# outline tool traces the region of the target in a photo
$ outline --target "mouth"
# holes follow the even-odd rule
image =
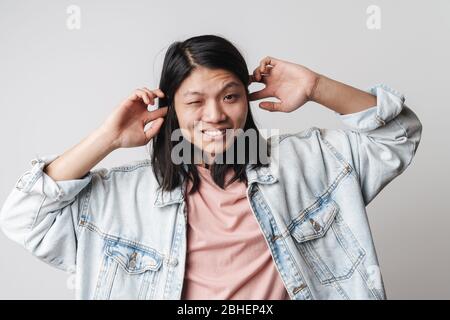
[[[226,134],[226,130],[228,129],[204,129],[206,130],[201,130],[202,134],[212,138],[217,138],[222,137]]]

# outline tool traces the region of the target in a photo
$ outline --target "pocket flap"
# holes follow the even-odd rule
[[[299,221],[294,223],[290,229],[290,232],[297,242],[302,242],[322,237],[327,231],[331,225],[336,215],[337,207],[333,201],[328,201],[323,203],[318,207],[300,215]]]
[[[148,270],[157,271],[161,266],[163,259],[162,255],[155,250],[121,242],[108,242],[106,250],[106,254],[118,263],[127,273],[134,274],[138,274]]]

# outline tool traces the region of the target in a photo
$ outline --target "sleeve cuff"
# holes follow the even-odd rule
[[[21,176],[16,183],[15,188],[25,193],[37,192],[57,201],[69,200],[73,198],[90,182],[92,177],[91,172],[89,172],[81,178],[79,179],[55,181],[42,170],[46,166],[60,156],[52,153],[51,155],[37,156],[33,159],[31,161],[32,168]]]
[[[402,111],[405,100],[405,96],[401,93],[391,88],[384,84],[378,84],[366,90],[365,91],[374,95],[377,97],[377,105],[355,113],[347,114],[343,115],[335,111],[334,111],[341,121],[352,130],[360,132],[370,131],[384,125],[396,117]]]

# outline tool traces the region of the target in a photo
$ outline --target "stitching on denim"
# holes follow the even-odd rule
[[[342,297],[346,300],[350,300],[350,298],[347,294],[343,288],[340,284],[340,283],[336,281],[336,282],[331,283],[331,287],[332,285],[341,296]]]
[[[141,300],[142,300],[142,298],[143,292],[148,290],[148,282],[145,280],[149,277],[150,273],[150,272],[144,272],[143,276],[142,274],[140,275],[144,278],[141,281],[139,288],[138,298],[136,299]],[[155,273],[156,272],[151,272],[153,273]]]
[[[287,263],[289,264],[291,269],[295,271],[294,277],[296,278],[296,281],[304,283],[306,286],[306,291],[302,290],[301,294],[308,299],[311,297],[311,293],[303,275],[297,271],[299,271],[298,265],[296,268],[295,260],[287,246],[287,245],[283,238],[283,246],[281,246],[284,253],[288,255]],[[291,297],[291,291],[284,279],[289,277],[284,271],[284,269],[279,269],[279,265],[281,265],[278,254],[274,249],[274,245],[271,241],[267,241],[276,262],[276,268],[282,275],[281,279],[290,297]],[[263,211],[267,212],[271,212],[269,207],[263,197],[262,191],[258,188],[260,192],[255,192],[254,195],[255,200],[261,200],[256,202],[262,206]],[[261,223],[258,211],[252,208],[254,215],[264,234],[266,239],[270,237],[269,236],[262,223]],[[274,227],[277,232],[279,232],[278,228],[272,215],[269,220],[269,221]],[[253,206],[253,205],[250,200],[250,205]],[[298,292],[294,294],[295,296]]]
[[[97,278],[97,281],[94,294],[94,299],[101,299],[101,292],[103,280],[107,267],[107,261],[108,257],[106,255],[102,255],[102,263],[101,263]],[[107,244],[104,241],[102,252],[104,252]]]
[[[349,257],[352,259],[352,262],[357,263],[359,259],[362,259],[366,254],[366,252],[355,236],[350,228],[345,222],[345,221],[338,211],[335,220],[339,226],[340,224],[339,228],[344,230],[337,230],[337,225],[336,228],[332,228],[341,246]],[[359,255],[355,256],[353,253],[348,250],[352,245],[360,251]],[[347,236],[347,239],[344,237]],[[350,239],[350,241],[347,240]]]
[[[333,282],[347,280],[353,275],[355,270],[362,260],[365,255],[360,256],[356,261],[352,261],[348,253],[344,248],[339,238],[336,236],[336,238],[340,246],[346,253],[349,260],[352,266],[346,274],[342,275],[337,275],[333,272],[330,269],[326,263],[316,251],[309,240],[298,244],[299,251],[301,252],[304,260],[306,262],[322,284],[332,284]],[[331,226],[331,229],[335,235],[336,235],[335,226]],[[325,234],[323,237],[327,236]],[[321,238],[316,239],[320,240]]]
[[[365,250],[357,240],[352,233],[348,236],[352,239],[345,239],[342,237],[344,233],[351,232],[338,212],[338,208],[332,199],[328,202],[333,206],[332,209],[334,213],[330,219],[331,220],[326,229],[331,228],[340,246],[344,251],[350,262],[352,267],[350,269],[347,274],[338,276],[333,273],[312,246],[310,242],[316,236],[307,238],[297,245],[305,261],[316,275],[321,283],[325,284],[329,284],[333,282],[349,279],[353,274],[355,270],[366,255]],[[348,251],[347,245],[353,245],[353,242],[361,254],[357,257]],[[325,237],[327,232],[323,232],[320,238]],[[335,228],[343,228],[342,231],[339,229],[339,234]],[[320,261],[317,265],[312,261]],[[331,224],[336,221],[335,225]],[[339,222],[342,226],[338,226]],[[320,263],[324,264],[321,267]]]
[[[155,260],[155,265],[151,265],[146,267],[140,268],[146,271],[158,271],[161,266],[163,262],[163,257],[159,256],[157,252],[153,252],[145,251],[139,248],[132,246],[124,245],[127,249],[125,250],[131,250],[139,252],[142,254],[145,254],[151,257]],[[105,250],[106,255],[110,257],[124,268],[125,272],[128,274],[137,274],[140,272],[131,272],[127,270],[128,268],[125,262],[121,259],[120,250],[118,250],[120,254],[116,254],[113,250],[117,245],[117,243],[108,241],[108,245],[106,247],[106,252]]]
[[[269,234],[265,228],[264,224],[262,223],[257,210],[253,210],[254,212],[254,216],[258,222],[262,231],[264,234],[266,241],[269,237],[270,239]],[[257,196],[258,198],[258,203],[265,212],[267,213],[269,208],[258,192],[255,192],[254,197],[256,201]],[[277,263],[278,264],[280,260],[279,259],[277,252],[275,252],[273,245],[273,243],[269,240],[267,242]],[[278,231],[276,225],[273,220],[273,217],[269,217],[269,222],[273,227],[275,224],[275,230]],[[288,276],[287,275],[280,270],[280,271],[284,276]]]
[[[77,226],[77,239],[81,238],[81,233],[83,229],[82,226],[85,222],[86,223],[89,218],[89,212],[88,208],[89,208],[92,190],[92,178],[91,180],[85,188],[85,195],[81,194],[82,198],[82,206],[77,218],[78,223]]]
[[[84,227],[98,234],[103,240],[111,242],[118,242],[130,245],[131,246],[135,246],[137,250],[138,249],[142,248],[144,251],[149,252],[153,251],[164,259],[166,255],[153,248],[136,241],[128,240],[128,239],[112,235],[102,232],[98,227],[91,223],[87,221],[86,221],[81,225]]]
[[[330,271],[325,265],[322,259],[318,255],[313,249],[309,241],[303,242],[298,244],[297,246],[302,254],[304,260],[322,284],[326,281],[322,281],[322,279],[327,279],[333,276],[333,275]]]
[[[366,253],[362,246],[358,242],[356,246],[357,246],[358,249],[361,249],[358,257],[356,257],[351,253],[349,251],[346,244],[348,241],[342,237],[343,233],[339,230],[336,229],[338,228],[342,228],[337,226],[332,226],[331,229],[335,235],[337,240],[339,244],[350,260],[352,266],[348,272],[347,275],[342,276],[342,279],[349,279],[353,274],[355,270],[360,263],[363,259],[365,257]],[[346,237],[352,238],[352,242],[358,239],[353,239],[354,236],[350,229],[345,225],[344,224],[344,229],[349,232]]]
[[[330,142],[321,135],[321,138],[324,143],[328,148],[334,156],[342,165],[347,166],[348,166],[353,169],[352,172],[359,180],[359,173],[345,158]],[[353,134],[359,135],[360,133],[352,131],[349,132]],[[339,130],[337,131],[342,131],[344,135],[346,135],[345,130]],[[358,161],[360,161],[360,158],[358,153]]]
[[[183,211],[181,212],[183,221],[178,223],[179,219],[179,214],[177,209],[177,215],[174,234],[174,238],[171,245],[171,250],[169,253],[168,260],[175,256],[176,258],[178,254],[180,240],[182,231],[179,229],[184,227],[185,237],[186,239],[186,235],[187,229],[186,231],[185,217],[185,213],[187,209],[185,202],[178,209]],[[172,286],[173,279],[174,277],[172,276],[175,271],[175,267],[169,266],[165,285],[163,293],[163,299],[167,299],[167,295],[168,295],[170,291],[170,287]],[[181,284],[176,288],[179,290]]]
[[[38,179],[38,178],[42,176],[42,171],[36,171],[30,178],[23,188],[23,189],[25,192],[29,192],[34,185]]]
[[[106,174],[100,174],[100,173],[103,168],[96,170],[93,171],[93,173],[99,173],[101,178],[104,179],[108,179],[110,178],[112,173],[119,172],[131,172],[144,167],[150,167],[152,163],[148,160],[142,160],[133,164],[125,165],[114,167],[107,169],[107,170]]]
[[[327,231],[331,225],[333,221],[337,211],[337,208],[334,206],[331,208],[332,212],[325,225],[323,225],[320,232],[310,236],[306,236],[302,237],[302,242],[304,241],[308,241],[317,238],[322,237]],[[303,220],[303,221],[296,224],[293,228],[294,229],[298,226],[304,223],[305,223],[306,219]],[[307,215],[310,216],[310,215],[311,214]]]
[[[403,173],[406,169],[411,163],[414,157],[414,153],[415,145],[416,144],[412,143],[410,149],[410,155],[409,159],[407,163],[399,173],[399,174]],[[407,131],[401,124],[398,120],[399,119],[394,118],[393,121],[395,121],[399,127],[403,130],[404,135],[409,141],[410,137],[407,132]]]
[[[104,290],[106,290],[105,294],[105,298],[109,300],[110,299],[113,287],[114,281],[116,277],[119,266],[117,263],[112,263],[108,262],[108,266],[107,271],[105,274],[105,286]]]
[[[308,217],[309,213],[320,207],[322,203],[328,202],[328,199],[336,188],[341,180],[347,176],[351,171],[351,167],[345,167],[338,175],[332,183],[311,205],[304,209],[298,214],[296,218],[294,218],[288,226],[283,236],[287,236],[291,233],[292,229],[296,227],[300,223],[301,223]]]
[[[161,273],[162,275],[162,270],[161,272],[155,272],[151,274],[151,282],[149,282],[148,287],[149,285],[150,289],[147,288],[147,291],[144,297],[144,299],[149,300],[154,298],[155,296],[157,284],[158,284]]]
[[[374,298],[378,300],[382,300],[383,299],[383,295],[382,291],[375,288],[371,288],[368,284],[369,279],[364,263],[361,263],[358,267],[357,269],[367,287],[367,288]]]
[[[321,130],[320,129],[314,126],[311,127],[307,129],[306,128],[306,133],[304,130],[296,133],[288,133],[280,135],[279,136],[278,143],[280,143],[284,140],[289,137],[296,137],[301,139],[306,138],[310,138],[312,134],[312,132],[319,130]]]
[[[329,141],[323,137],[322,132],[319,133],[321,133],[320,138],[328,148],[331,152],[332,155],[343,165],[352,167],[348,161],[345,158]],[[337,130],[340,131],[344,131],[342,130]]]

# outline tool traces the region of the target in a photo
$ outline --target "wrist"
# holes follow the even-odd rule
[[[115,135],[111,134],[110,130],[102,126],[95,130],[93,134],[94,139],[98,140],[103,149],[107,152],[111,152],[117,149],[119,149],[119,144],[118,139]]]
[[[317,92],[318,92],[317,88],[322,77],[322,75],[317,73],[314,73],[314,74],[311,87],[309,90],[309,92],[307,94],[308,101],[312,101],[317,102]]]

